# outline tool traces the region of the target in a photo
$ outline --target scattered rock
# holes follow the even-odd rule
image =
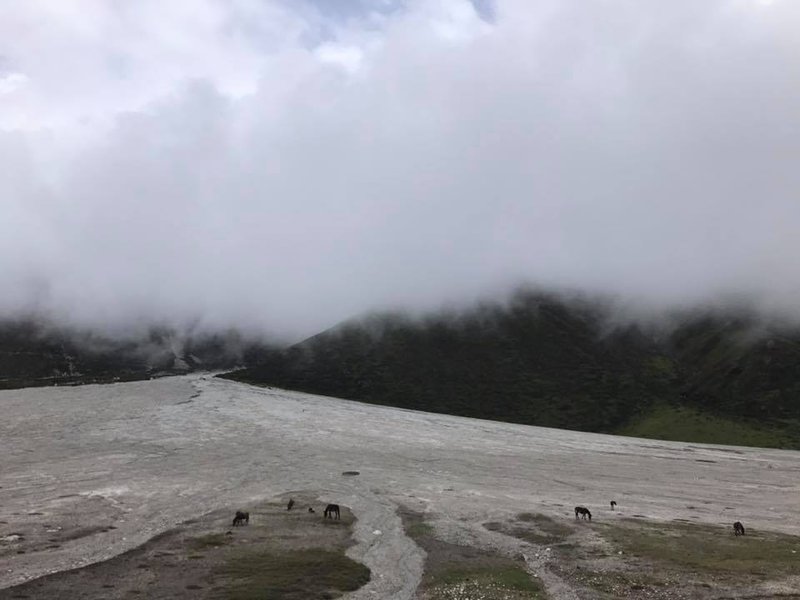
[[[23,540],[25,538],[21,534],[13,533],[0,538],[0,542],[9,543],[13,543],[18,542]]]

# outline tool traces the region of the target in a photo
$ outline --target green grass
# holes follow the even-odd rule
[[[548,516],[538,513],[521,513],[517,516],[517,520],[524,522],[531,523],[546,534],[555,538],[562,539],[570,535],[573,531],[571,527],[559,522]]]
[[[800,572],[800,538],[781,534],[748,531],[748,535],[736,538],[728,528],[696,524],[645,524],[636,522],[619,525],[599,524],[598,531],[615,546],[626,554],[702,573],[712,572],[733,575],[747,575],[765,579]]]
[[[232,541],[232,537],[219,533],[215,533],[196,537],[187,540],[189,546],[194,550],[202,550],[210,548],[222,547],[228,544]]]
[[[490,522],[483,524],[486,529],[502,533],[542,546],[556,546],[567,551],[571,550],[571,545],[563,544],[564,540],[573,533],[572,528],[556,521],[546,515],[534,513],[520,513],[516,519],[517,523],[497,522]]]
[[[417,523],[412,523],[406,527],[406,534],[413,539],[417,539],[426,536],[432,536],[434,532],[434,528],[430,524],[422,522]]]
[[[786,428],[779,426],[758,425],[745,421],[736,421],[684,407],[676,407],[664,404],[654,406],[640,419],[614,432],[621,435],[655,439],[701,443],[776,448],[800,448],[800,437]]]
[[[353,591],[365,585],[370,579],[370,569],[340,553],[318,549],[303,549],[279,552],[267,551],[245,553],[232,557],[215,574],[228,580],[219,597],[228,600],[263,600],[269,598],[279,598],[283,600],[306,600],[310,598],[334,598],[348,591]]]
[[[426,589],[426,597],[435,600],[445,600],[463,598],[479,598],[489,600],[511,598],[522,600],[544,600],[546,596],[542,585],[531,577],[522,567],[514,564],[509,561],[509,565],[499,566],[495,565],[486,567],[465,565],[457,562],[439,569],[431,579]]]
[[[576,578],[576,582],[603,593],[605,598],[620,598],[628,596],[631,592],[663,588],[667,583],[660,578],[643,573],[629,572],[582,570]]]
[[[452,584],[467,580],[480,580],[491,581],[500,586],[515,590],[532,591],[538,590],[539,586],[531,580],[527,572],[519,566],[495,567],[465,567],[455,563],[451,567],[442,569],[436,576],[434,585],[443,584]]]
[[[462,600],[468,598],[479,598],[483,600],[545,600],[546,596],[542,585],[530,576],[520,562],[495,554],[445,542],[435,537],[435,528],[424,521],[424,515],[403,509],[400,513],[406,533],[426,552],[425,573],[418,593],[427,600]]]

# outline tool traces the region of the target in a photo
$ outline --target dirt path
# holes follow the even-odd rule
[[[575,503],[586,505],[607,521],[638,515],[657,522],[680,518],[699,523],[726,523],[741,520],[749,527],[800,534],[800,453],[663,442],[554,430],[395,409],[271,389],[256,388],[200,375],[139,382],[69,388],[43,388],[0,392],[2,463],[0,474],[0,588],[56,571],[81,566],[117,555],[186,520],[214,510],[253,503],[291,490],[321,490],[321,499],[349,505],[358,519],[355,531],[356,545],[347,552],[373,570],[373,581],[354,595],[358,598],[412,598],[422,571],[422,553],[404,534],[395,508],[406,503],[443,516],[468,531],[524,511],[540,512],[559,519],[568,518]],[[619,504],[619,512],[603,511],[613,497]]]

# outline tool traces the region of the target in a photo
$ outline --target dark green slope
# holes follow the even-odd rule
[[[196,369],[213,369],[230,368],[244,363],[247,352],[256,345],[247,343],[235,332],[191,335],[166,328],[151,328],[147,333],[123,339],[75,329],[59,328],[34,319],[0,320],[0,389],[59,384],[71,384],[141,379],[158,375],[182,373]]]
[[[382,404],[484,418],[586,430],[612,430],[646,408],[656,399],[669,393],[671,383],[663,371],[653,367],[664,360],[650,340],[635,326],[605,332],[605,312],[589,303],[566,304],[554,298],[540,295],[519,294],[508,304],[487,305],[455,315],[438,315],[421,321],[394,315],[371,318],[335,328],[288,349],[263,358],[261,364],[232,375],[233,378]]]
[[[671,336],[671,350],[684,372],[682,401],[695,407],[733,416],[769,421],[800,418],[800,332],[793,328],[764,325],[751,318],[723,319],[706,317],[691,322],[677,329]]]
[[[656,335],[635,325],[609,327],[609,307],[601,302],[567,301],[548,295],[520,292],[508,303],[487,304],[458,314],[439,314],[421,320],[397,315],[380,315],[342,325],[285,350],[263,353],[251,368],[226,375],[233,379],[400,407],[506,421],[599,432],[625,432],[635,435],[702,441],[712,431],[723,432],[712,441],[796,447],[790,431],[800,414],[800,334],[782,330],[780,335],[749,317],[737,318],[710,314],[682,316],[677,325]]]

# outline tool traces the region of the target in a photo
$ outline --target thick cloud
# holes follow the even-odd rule
[[[721,294],[747,296],[781,310],[791,310],[800,289],[800,168],[800,4],[787,0],[641,1],[517,0],[344,3],[335,11],[330,3],[204,0],[64,3],[30,0],[0,5],[0,306],[4,314],[33,309],[84,323],[106,325],[132,320],[201,318],[211,325],[238,325],[287,334],[307,333],[364,310],[386,306],[427,307],[505,289],[519,281],[600,291],[667,305],[707,300]]]

